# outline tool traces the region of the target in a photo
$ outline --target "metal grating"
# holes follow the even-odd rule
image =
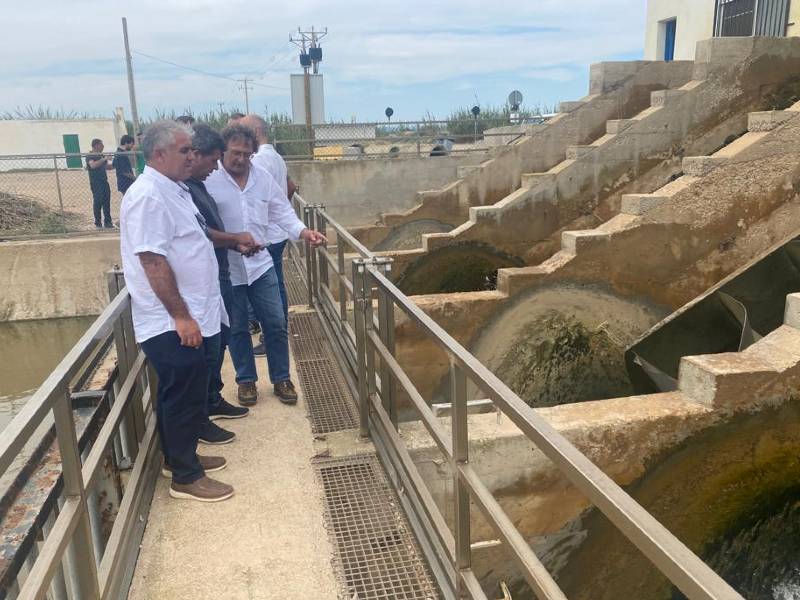
[[[296,306],[308,304],[307,287],[304,280],[298,271],[296,266],[293,260],[289,258],[285,258],[283,263],[284,269],[284,280],[287,293],[288,302],[289,306]]]
[[[289,337],[297,368],[299,382],[307,407],[313,434],[321,434],[358,427],[358,413],[357,408],[330,348],[316,312],[303,314],[289,314]]]
[[[325,493],[325,517],[337,559],[335,564],[344,597],[356,600],[390,599],[397,600],[432,600],[440,597],[413,533],[375,455],[363,455],[339,459],[322,460],[314,462]]]

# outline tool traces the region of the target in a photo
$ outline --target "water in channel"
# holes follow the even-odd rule
[[[24,404],[26,398],[39,386],[96,318],[94,317],[66,318],[0,323],[0,431],[5,427]]]
[[[695,436],[651,468],[650,472],[628,490],[639,503],[696,553],[747,600],[800,600],[800,401],[791,401],[781,407],[753,415],[743,415],[728,423]],[[542,556],[546,563],[564,565],[557,574],[558,580],[570,600],[686,600],[598,511],[592,510],[576,523],[583,540],[558,561],[552,556]],[[513,595],[514,599],[531,597],[518,588],[521,593]]]

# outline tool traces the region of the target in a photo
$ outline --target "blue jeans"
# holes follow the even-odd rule
[[[204,399],[207,395],[208,373],[205,357],[205,346],[218,343],[219,335],[203,338],[203,347],[197,349],[181,346],[179,337],[175,331],[169,331],[142,342],[141,347],[147,357],[151,362],[158,376],[157,402],[155,406],[157,427],[166,464],[171,467],[174,483],[189,484],[203,477],[204,473],[196,454],[199,429],[207,420],[206,408]]]
[[[231,313],[230,352],[236,371],[236,383],[257,382],[257,375],[251,337],[248,327],[248,302],[252,306],[263,333],[270,380],[274,384],[290,379],[287,323],[281,301],[277,276],[274,267],[251,284],[233,286],[233,300]]]
[[[209,371],[207,413],[218,406],[223,399],[221,394],[224,384],[222,380],[221,371],[224,360],[225,351],[229,343],[230,333],[230,328],[222,323],[218,343],[211,344],[206,347],[206,360]],[[220,279],[220,289],[226,311],[232,320],[233,288],[230,279]]]
[[[284,241],[269,245],[268,250],[273,260],[274,268],[279,284],[279,290],[285,318],[288,323],[288,302],[285,284],[283,268],[283,254],[288,241],[289,240],[284,240]]]

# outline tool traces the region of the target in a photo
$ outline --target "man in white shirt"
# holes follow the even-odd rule
[[[280,188],[287,203],[290,203],[288,168],[284,160],[281,156],[269,142],[267,131],[268,127],[266,121],[257,115],[251,114],[242,118],[239,123],[252,129],[255,133],[258,144],[258,150],[251,158],[252,164],[267,171],[273,177]],[[278,279],[280,294],[285,316],[288,322],[288,299],[285,284],[283,269],[283,255],[288,239],[288,234],[275,223],[270,223],[267,232],[268,251],[272,257],[275,271]],[[265,355],[265,348],[262,335],[261,343],[253,350],[256,355]]]
[[[250,257],[229,251],[229,268],[234,291],[231,314],[230,351],[236,371],[239,403],[245,406],[253,406],[257,400],[256,382],[257,376],[251,337],[248,328],[248,307],[252,306],[264,334],[269,373],[275,394],[286,404],[296,404],[297,393],[290,379],[287,322],[282,305],[273,260],[269,253],[261,252]],[[266,243],[270,223],[275,223],[295,239],[303,239],[316,246],[326,241],[322,235],[305,227],[285,200],[282,190],[266,171],[252,167],[250,160],[258,145],[253,130],[238,123],[225,128],[222,133],[225,144],[225,153],[220,167],[205,180],[206,189],[216,202],[221,218],[231,231],[247,231],[259,242]]]
[[[221,323],[227,319],[220,292],[217,261],[203,221],[182,181],[190,175],[192,160],[192,131],[184,125],[171,121],[160,121],[149,126],[142,141],[142,148],[147,165],[143,173],[130,187],[123,198],[121,212],[121,254],[127,287],[131,296],[133,321],[136,339],[158,374],[157,425],[165,461],[163,473],[172,477],[170,496],[209,502],[224,500],[233,496],[233,487],[205,476],[207,472],[220,470],[227,465],[223,457],[200,457],[196,452],[200,427],[206,421],[205,409],[208,375],[204,345],[213,343],[219,335]]]

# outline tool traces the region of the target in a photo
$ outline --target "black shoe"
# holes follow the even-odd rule
[[[281,382],[274,385],[274,392],[282,403],[290,405],[296,404],[298,397],[297,393],[291,381],[288,380]]]
[[[234,441],[236,437],[235,433],[226,430],[220,427],[211,421],[208,421],[201,426],[198,442],[210,445],[220,445],[230,443]]]
[[[246,417],[250,412],[248,408],[235,406],[229,403],[224,400],[220,400],[219,404],[209,410],[209,419],[212,421],[219,419],[236,419]]]
[[[256,356],[263,356],[266,354],[265,347],[265,343],[261,342],[253,348],[253,354]]]

